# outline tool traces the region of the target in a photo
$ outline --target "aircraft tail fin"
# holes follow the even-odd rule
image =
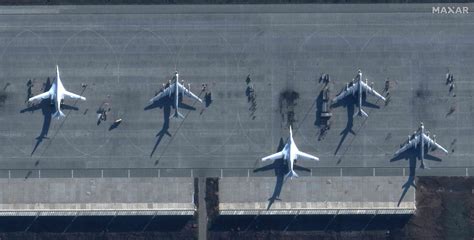
[[[423,169],[431,169],[429,167],[424,164],[424,161],[421,161],[420,167],[418,168]]]
[[[180,112],[176,111],[175,112],[174,114],[169,117],[172,118],[174,117],[175,118],[180,118],[184,119],[185,118],[184,115],[183,116]]]
[[[65,116],[65,114],[60,110],[59,110],[53,114],[53,117],[58,119]]]
[[[368,114],[361,108],[359,108],[359,110],[355,115],[361,116],[368,117]]]
[[[286,176],[286,179],[291,178],[289,179],[297,178],[300,176],[293,170],[291,170],[286,174],[285,178]]]

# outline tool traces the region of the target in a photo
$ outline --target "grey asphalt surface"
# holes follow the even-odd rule
[[[323,211],[346,210],[403,210],[415,210],[415,189],[409,186],[403,187],[405,191],[401,194],[398,189],[405,184],[405,177],[324,177],[300,178],[280,183],[272,177],[265,178],[224,178],[219,181],[219,211],[253,211],[255,215],[259,211],[265,212],[269,209],[279,211],[301,210],[305,211],[318,210]]]
[[[58,211],[62,215],[73,212],[86,215],[105,213],[112,214],[116,211],[129,212],[128,215],[134,215],[132,211],[137,211],[144,215],[156,214],[173,215],[169,213],[180,213],[193,214],[195,209],[193,199],[194,191],[193,180],[189,178],[134,178],[130,179],[122,178],[105,178],[73,179],[36,179],[32,181],[25,181],[21,179],[1,179],[0,184],[3,186],[0,191],[0,211],[4,216],[15,211],[19,216],[27,216],[32,213],[42,212],[47,215],[49,211]]]
[[[297,163],[314,170],[311,175],[369,175],[381,172],[387,175],[409,175],[409,160],[390,161],[393,154],[423,120],[426,129],[437,135],[437,142],[452,151],[447,156],[437,151],[431,153],[442,161],[426,161],[431,170],[416,171],[422,175],[455,175],[474,174],[472,135],[474,131],[473,122],[474,31],[474,15],[437,15],[431,13],[431,4],[411,5],[359,5],[351,12],[351,5],[291,6],[200,6],[195,8],[176,6],[124,6],[44,7],[2,8],[0,16],[0,149],[0,177],[24,177],[32,169],[31,177],[47,177],[70,176],[73,169],[86,177],[143,176],[238,176],[257,175],[250,170],[262,166],[259,159],[276,151],[280,139],[288,136],[288,108],[294,109],[294,138],[300,150],[316,155],[322,161]],[[368,119],[354,117],[352,129],[356,134],[341,135],[348,124],[350,107],[339,106],[333,109],[332,126],[324,140],[319,141],[315,101],[324,84],[317,82],[322,73],[330,73],[332,94],[338,93],[355,75],[359,68],[380,93],[386,79],[391,80],[390,102],[386,105],[369,95],[368,102],[377,104],[380,108],[363,107],[370,114]],[[179,109],[187,117],[183,120],[168,119],[166,115],[167,104],[162,108],[155,106],[145,110],[149,101],[176,69],[180,71],[180,78],[191,84],[191,90],[202,97],[201,84],[207,83],[213,101],[208,107],[184,97],[183,102],[196,110]],[[27,107],[27,81],[32,79],[32,95],[40,94],[47,79],[54,80],[56,63],[60,68],[62,81],[67,90],[87,97],[86,102],[65,100],[66,104],[76,106],[77,110],[65,110],[66,119],[49,121],[47,104],[34,111],[22,111]],[[253,120],[246,94],[246,78],[249,73],[256,93],[256,108]],[[111,108],[107,121],[97,124],[97,109],[106,102]],[[449,94],[446,82],[447,71],[454,75],[456,98]],[[284,91],[295,91],[299,96],[292,105],[279,98]],[[113,120],[124,119],[118,127],[110,130]],[[57,168],[48,175],[43,171]],[[453,105],[456,111],[447,115]]]

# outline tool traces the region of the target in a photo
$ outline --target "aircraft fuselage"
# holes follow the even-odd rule
[[[359,71],[358,76],[359,80],[357,84],[358,84],[358,96],[359,110],[359,112],[362,106],[362,89],[363,91],[361,82],[362,80],[362,73],[363,72]]]
[[[421,159],[423,165],[424,153],[424,141],[423,136],[424,138],[424,126],[425,125],[421,124],[420,129],[420,134],[419,132],[420,138],[420,143],[421,155]]]
[[[178,115],[178,106],[179,102],[178,104],[179,98],[179,75],[176,71],[175,76],[175,82],[176,80],[175,85],[175,114]]]
[[[54,102],[56,112],[60,111],[60,109],[61,103],[64,98],[63,90],[64,88],[62,83],[59,77],[59,73],[56,79],[56,84],[54,84],[54,87],[53,92],[51,95],[51,101]]]
[[[292,138],[292,136],[291,135],[288,139],[283,151],[284,151],[284,158],[289,169],[289,171],[291,171],[293,170],[294,162],[297,158],[297,154],[298,150]]]

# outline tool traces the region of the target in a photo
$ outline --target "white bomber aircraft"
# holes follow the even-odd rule
[[[178,107],[179,93],[183,93],[182,94],[192,98],[202,103],[202,100],[188,89],[183,86],[183,85],[179,83],[179,75],[177,70],[175,73],[175,82],[171,84],[161,92],[151,99],[150,100],[151,103],[162,98],[162,97],[166,96],[170,97],[172,93],[173,95],[174,93],[174,103],[175,111],[174,115],[171,116],[177,118],[179,117],[184,118],[182,114],[178,112]]]
[[[422,121],[418,130],[414,132],[414,134],[410,136],[409,134],[408,139],[408,141],[397,151],[396,151],[394,155],[396,156],[405,151],[413,147],[420,146],[421,156],[421,163],[420,168],[425,168],[424,161],[424,150],[425,146],[429,148],[435,149],[439,149],[448,154],[448,151],[436,142],[436,137],[437,136],[433,135],[433,139],[430,138],[429,133],[425,132],[425,131],[423,123]]]
[[[286,162],[287,163],[289,168],[289,172],[286,174],[285,179],[289,177],[291,178],[296,177],[298,177],[297,173],[295,172],[293,168],[295,160],[299,159],[319,161],[319,158],[316,157],[306,153],[299,151],[293,139],[291,125],[290,127],[290,135],[282,151],[276,153],[263,158],[262,157],[262,161],[273,160],[275,160],[283,158]]]
[[[53,117],[59,118],[65,116],[61,109],[62,100],[66,97],[73,99],[80,99],[85,101],[87,99],[86,98],[76,94],[67,91],[64,87],[61,81],[59,71],[58,65],[56,66],[57,72],[56,81],[54,82],[48,91],[38,95],[30,98],[28,101],[31,102],[50,98],[53,105],[54,103],[56,111],[53,115]]]
[[[342,99],[351,94],[354,96],[356,93],[360,93],[358,95],[358,105],[359,109],[357,113],[355,115],[363,116],[368,117],[368,115],[362,108],[362,95],[363,91],[364,91],[373,95],[383,100],[383,101],[387,101],[386,100],[382,95],[377,92],[367,83],[367,78],[365,82],[363,82],[362,78],[362,74],[361,70],[358,70],[358,73],[356,77],[356,82],[352,81],[351,86],[350,87],[347,83],[345,90],[344,90],[331,101],[335,103]]]

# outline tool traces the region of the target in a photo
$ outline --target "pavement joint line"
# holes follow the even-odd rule
[[[284,232],[286,232],[290,226],[296,219],[298,217],[299,211],[297,211],[297,213],[293,216],[292,220],[288,223],[283,231]]]
[[[158,165],[161,159],[169,146],[178,132],[181,128],[191,111],[192,110],[188,110],[183,120],[181,121],[173,135],[172,135],[170,139],[164,148],[161,154],[156,161],[157,163],[154,165]],[[194,107],[198,101],[196,99],[191,106]],[[202,97],[201,96],[203,92],[201,91],[198,96],[198,97]]]
[[[31,227],[35,221],[36,221],[39,216],[39,214],[36,214],[35,218],[34,218],[30,224],[28,225],[24,231],[24,232],[28,232],[28,231]]]
[[[37,173],[34,178],[55,178],[59,176],[54,175],[51,177],[42,174],[41,170],[57,172],[68,172],[66,179],[67,178],[77,178],[74,170],[87,171],[95,171],[100,172],[97,176],[97,178],[109,178],[104,174],[109,170],[121,170],[124,174],[115,177],[126,178],[134,178],[138,177],[131,174],[133,170],[141,171],[147,168],[121,168],[99,169],[95,168],[75,169],[49,168],[33,169],[35,168],[19,168],[17,169],[4,169],[5,173],[7,173],[4,178],[18,178],[18,176],[14,174],[12,176],[12,172],[21,172],[26,171],[31,173],[28,174]],[[406,176],[407,168],[399,167],[319,167],[321,168],[311,167],[308,174],[303,177],[318,176],[322,176],[321,174],[317,174],[316,169],[325,171],[329,170],[333,170],[335,171],[327,176],[351,176],[345,174],[353,169],[358,170],[364,169],[368,170],[358,174],[361,176]],[[239,176],[244,177],[250,177],[250,171],[254,168],[233,168],[229,169],[219,168],[165,168],[165,170],[182,170],[189,171],[190,175],[177,175],[177,177],[191,177],[202,176],[194,174],[194,170],[201,171],[208,177],[215,174],[206,175],[207,171],[218,172],[217,176],[224,177],[229,170],[229,174],[235,170],[238,170],[242,171]],[[469,176],[469,167],[433,167],[434,170],[438,171],[442,171],[442,169],[448,169],[457,170],[450,175],[457,176]],[[161,177],[161,168],[157,168],[157,174],[152,177]],[[387,173],[382,170],[390,170]],[[396,174],[393,170],[401,174]],[[426,172],[429,176],[430,172]],[[372,169],[369,174],[369,169]],[[169,176],[174,176],[173,174]]]
[[[56,130],[54,134],[50,139],[39,156],[40,157],[44,154],[49,147],[60,131],[62,127],[68,118],[72,111],[72,109],[70,109],[64,118],[61,122],[59,126]],[[77,98],[71,106],[73,107],[77,107],[76,106],[79,101]],[[82,96],[84,95],[85,89],[84,87],[79,95]],[[39,164],[39,159],[38,161],[38,166]]]
[[[327,28],[325,27],[323,29],[317,28],[307,28],[308,26],[302,28],[302,30],[299,30],[298,26],[305,26],[304,23],[310,22],[306,20],[307,16],[300,18],[297,21],[278,20],[278,17],[271,15],[260,17],[263,20],[263,23],[255,24],[253,26],[259,26],[258,30],[253,28],[246,28],[245,23],[253,21],[249,21],[255,14],[248,14],[248,19],[242,21],[243,25],[237,16],[237,20],[232,19],[232,21],[219,21],[221,23],[221,26],[229,27],[232,31],[221,31],[224,30],[224,27],[215,29],[216,34],[222,33],[224,40],[228,37],[231,39],[234,37],[239,36],[235,40],[240,40],[235,42],[235,49],[240,51],[239,57],[237,57],[238,68],[234,69],[233,66],[227,66],[227,63],[224,69],[222,69],[227,80],[235,77],[236,80],[238,76],[240,80],[240,72],[243,72],[255,73],[256,71],[260,71],[261,68],[265,71],[257,77],[259,79],[262,75],[264,80],[262,83],[267,83],[272,80],[271,84],[269,84],[273,90],[273,93],[276,93],[279,89],[280,79],[289,78],[289,76],[285,77],[281,73],[286,70],[284,68],[278,69],[278,65],[282,65],[284,59],[278,60],[281,57],[291,56],[286,60],[288,66],[286,68],[291,69],[291,60],[299,65],[300,59],[302,60],[299,56],[292,56],[313,48],[320,49],[318,43],[325,40],[324,39],[334,39],[334,43],[330,44],[335,47],[336,51],[340,51],[338,46],[343,46],[341,49],[347,48],[352,54],[347,53],[348,59],[354,57],[355,59],[369,54],[373,54],[378,51],[377,49],[386,46],[386,39],[391,39],[399,45],[396,45],[395,48],[390,47],[386,49],[389,56],[386,63],[391,64],[394,63],[394,67],[404,70],[404,72],[409,72],[412,77],[410,81],[407,80],[399,80],[395,75],[399,73],[393,73],[390,69],[381,69],[379,66],[373,66],[378,68],[373,71],[377,72],[375,75],[390,75],[391,79],[399,82],[395,82],[400,85],[395,85],[394,92],[396,94],[392,96],[408,97],[409,98],[413,97],[409,92],[402,89],[413,85],[413,89],[416,90],[416,83],[419,83],[418,74],[428,75],[428,73],[424,73],[424,68],[419,71],[410,65],[416,63],[420,66],[427,66],[428,68],[440,67],[438,65],[438,62],[432,63],[431,59],[429,62],[424,62],[422,57],[426,54],[430,56],[438,56],[443,52],[435,49],[440,46],[442,47],[450,43],[451,37],[443,37],[445,33],[457,33],[457,29],[443,29],[444,26],[451,25],[452,26],[456,25],[456,22],[448,21],[448,19],[444,19],[443,21],[435,21],[420,19],[422,24],[430,27],[426,29],[426,35],[425,32],[422,32],[424,36],[422,38],[425,38],[425,36],[429,43],[426,49],[421,47],[424,49],[421,54],[415,54],[406,55],[406,53],[413,50],[412,47],[418,46],[418,43],[415,43],[399,51],[398,46],[401,46],[412,39],[419,37],[418,34],[408,34],[406,37],[399,37],[404,34],[398,34],[394,28],[394,33],[391,33],[391,26],[400,26],[401,24],[393,25],[376,21],[376,23],[381,23],[381,24],[376,24],[382,26],[385,25],[389,29],[383,32],[388,33],[380,38],[367,38],[381,30],[377,27],[369,27],[373,25],[362,25],[362,28],[368,34],[361,34],[352,37],[356,38],[351,48],[345,46],[344,41],[347,41],[348,38],[339,39],[336,35],[345,35],[346,33],[344,29],[333,29],[331,26],[339,26],[328,24],[322,22],[318,26],[328,26]],[[126,83],[125,78],[135,78],[135,74],[134,71],[130,71],[130,76],[128,74],[124,74],[127,67],[135,68],[135,65],[129,65],[129,63],[135,63],[135,61],[129,61],[125,59],[129,58],[129,54],[139,54],[142,50],[144,50],[142,46],[155,46],[155,41],[151,34],[137,29],[132,29],[132,27],[127,27],[128,21],[124,24],[125,27],[120,28],[121,34],[124,36],[116,37],[114,26],[120,25],[120,21],[109,21],[109,17],[113,19],[118,17],[113,15],[107,16],[103,19],[101,16],[100,18],[91,25],[88,25],[92,29],[96,30],[104,36],[112,44],[115,40],[117,44],[113,46],[113,49],[104,49],[104,57],[96,60],[101,63],[114,63],[112,58],[114,55],[110,50],[116,50],[116,53],[119,54],[116,58],[120,60],[120,68],[123,71],[115,72],[115,67],[111,68],[111,64],[107,70],[102,70],[101,66],[93,64],[91,65],[93,68],[97,67],[97,71],[91,71],[90,73],[93,77],[103,77],[102,74],[112,72],[116,77],[118,74],[122,83]],[[143,19],[138,16],[129,16],[134,21],[129,21],[136,26],[141,26],[150,28],[150,32],[152,32],[155,30],[156,34],[161,35],[162,32],[168,32],[174,29],[182,31],[180,34],[175,35],[171,32],[170,41],[164,41],[164,43],[168,43],[174,39],[177,42],[173,44],[173,51],[168,54],[170,50],[166,51],[163,45],[160,49],[157,48],[157,52],[167,53],[167,55],[170,55],[170,60],[166,60],[166,65],[169,61],[169,67],[171,67],[175,62],[184,62],[182,56],[206,57],[204,55],[208,55],[208,46],[212,53],[210,46],[213,46],[213,41],[220,46],[225,42],[218,39],[216,40],[209,41],[208,43],[203,44],[202,52],[195,50],[188,52],[186,49],[191,48],[193,45],[201,45],[201,41],[195,43],[192,40],[189,45],[186,41],[183,41],[185,37],[194,36],[194,33],[188,34],[187,29],[184,27],[188,23],[193,23],[189,25],[199,25],[193,21],[196,18],[203,19],[204,16],[200,16],[196,14],[188,16],[185,21],[183,21],[170,27],[169,22],[161,20],[163,16],[156,16],[157,19],[157,27],[153,27],[149,24],[149,21],[143,21]],[[109,168],[113,168],[113,167],[127,167],[130,164],[130,160],[126,158],[123,155],[131,155],[133,158],[139,159],[143,157],[140,154],[135,154],[135,150],[132,151],[125,151],[125,147],[117,150],[126,152],[127,154],[123,154],[122,157],[117,156],[117,159],[113,159],[113,157],[107,159],[103,154],[98,154],[90,158],[80,157],[80,156],[64,156],[66,161],[60,162],[61,156],[58,157],[40,157],[40,159],[46,159],[40,163],[46,167],[62,167],[68,169],[71,166],[79,167],[81,170],[78,170],[74,177],[74,173],[69,173],[68,170],[54,174],[55,172],[45,168],[47,175],[40,176],[43,178],[49,178],[49,177],[71,176],[74,178],[91,176],[98,177],[99,169],[96,170],[88,170],[90,166],[98,166],[103,168],[108,174],[107,176],[103,176],[106,178],[114,175]],[[21,49],[26,46],[22,43],[20,44],[15,43],[16,39],[26,39],[28,42],[36,41],[41,43],[38,48],[38,54],[47,53],[53,47],[44,40],[52,37],[47,32],[53,30],[53,32],[67,31],[68,33],[64,39],[76,31],[82,30],[85,25],[81,21],[75,22],[70,20],[75,20],[76,15],[79,12],[75,11],[71,14],[74,15],[62,23],[70,23],[56,26],[52,26],[49,29],[46,23],[27,21],[20,21],[17,25],[13,24],[7,27],[0,27],[0,29],[11,31],[11,34],[9,32],[7,37],[14,36],[16,31],[11,31],[15,29],[22,30],[21,27],[26,25],[31,25],[32,22],[40,25],[38,28],[32,28],[33,33],[26,33],[18,38],[13,39],[10,47],[5,48],[5,60],[7,56],[16,56],[16,53],[13,52],[18,48],[18,50],[22,51]],[[318,55],[314,60],[308,59],[307,64],[301,64],[301,70],[298,65],[298,71],[296,73],[293,65],[293,73],[288,75],[293,75],[293,79],[298,79],[298,76],[305,75],[303,83],[312,83],[309,85],[296,85],[305,88],[311,87],[310,89],[302,89],[301,96],[306,96],[303,98],[304,102],[296,113],[300,115],[309,105],[314,104],[314,94],[308,95],[308,98],[305,91],[314,92],[309,90],[314,89],[318,86],[313,78],[317,74],[312,74],[320,71],[320,69],[325,72],[333,72],[337,79],[346,79],[339,75],[349,75],[350,73],[345,73],[345,70],[341,70],[340,73],[333,70],[331,66],[333,60],[338,60],[335,58],[331,57],[332,54],[334,52],[332,49],[322,51],[321,55],[321,62]],[[372,145],[369,142],[377,142],[376,139],[371,137],[371,135],[374,132],[380,131],[379,125],[383,127],[387,124],[378,124],[378,121],[372,122],[371,118],[366,124],[370,124],[362,131],[364,137],[364,142],[358,143],[360,137],[358,137],[345,156],[345,158],[352,157],[362,158],[364,162],[362,166],[360,166],[359,162],[344,161],[344,163],[340,165],[352,165],[362,167],[358,169],[344,168],[343,171],[343,176],[358,174],[357,175],[371,175],[367,169],[361,169],[366,167],[370,168],[371,166],[388,166],[389,163],[377,155],[378,153],[371,154],[377,150],[364,150],[360,156],[355,156],[356,154],[354,152],[359,150],[355,147],[361,145],[366,147]],[[168,148],[170,151],[167,151],[161,159],[161,166],[181,166],[189,169],[191,166],[198,167],[193,169],[196,169],[198,171],[198,175],[216,175],[215,172],[219,170],[203,169],[199,168],[210,161],[213,161],[218,164],[215,167],[222,169],[222,176],[226,175],[226,177],[235,176],[245,176],[245,170],[234,170],[227,168],[238,164],[232,163],[232,161],[227,161],[227,160],[232,160],[238,156],[240,157],[240,153],[223,155],[222,159],[226,160],[221,163],[216,160],[220,157],[214,156],[210,159],[205,159],[204,157],[198,161],[190,163],[188,161],[190,154],[183,154],[178,163],[172,162],[176,141],[173,141]],[[58,147],[62,137],[61,135],[67,135],[67,131],[70,130],[78,133],[67,138],[73,143],[77,143],[80,150],[91,152],[89,149],[95,142],[86,142],[81,140],[86,140],[86,132],[81,132],[75,128],[76,121],[70,121],[75,120],[76,112],[74,110],[64,127],[62,128],[59,136],[55,139],[44,155],[47,155],[54,148]],[[425,175],[436,174],[459,175],[460,176],[469,175],[469,169],[466,169],[466,167],[471,167],[471,163],[469,159],[472,154],[456,154],[448,158],[453,158],[454,160],[463,160],[461,161],[446,161],[443,159],[443,163],[439,163],[438,166],[450,165],[451,166],[459,165],[456,169],[453,168],[446,169],[446,171],[439,168],[431,172],[427,171]],[[395,169],[378,168],[374,170],[376,175],[400,175],[403,171],[411,171],[406,164],[403,164],[404,160],[394,163],[392,166],[400,166]],[[91,33],[79,34],[78,40],[76,40],[70,42],[82,43],[79,39],[85,38],[90,39],[84,43],[87,43],[91,47],[90,49],[95,49],[95,46],[105,46],[105,43],[97,36]],[[8,168],[29,166],[34,169],[32,165],[23,165],[23,163],[30,164],[27,158],[19,155],[8,156],[3,160],[7,161]],[[466,135],[467,131],[472,131],[472,126],[464,126],[461,116],[464,116],[468,114],[468,112],[462,110],[456,112],[464,114],[455,118],[459,120],[459,127],[457,127],[457,132],[450,133],[459,136],[458,140],[463,140],[464,137],[469,137],[464,135]],[[281,36],[281,43],[273,43],[272,40],[274,39],[280,39],[279,31],[282,31],[286,29],[280,29],[279,27],[272,28],[270,31],[267,31],[267,24],[269,20],[273,26],[287,26],[287,27],[295,26],[294,30],[296,34],[288,38],[286,35]],[[314,119],[313,112],[308,113],[307,111],[306,114],[309,114],[304,123],[298,122],[302,130],[299,134],[313,134],[317,129],[311,124]],[[398,145],[398,140],[396,138],[401,129],[409,128],[405,126],[410,126],[410,122],[408,121],[405,124],[396,125],[396,124],[393,124],[393,127],[389,127],[390,131],[393,133],[393,139],[384,143],[384,146],[378,145],[388,151],[393,149],[389,149],[388,145],[391,145],[392,141],[396,141]],[[275,138],[264,140],[264,142],[271,142],[278,139],[276,135],[278,133],[277,121],[276,120],[273,121],[274,123],[268,123],[255,122],[254,125],[249,125],[249,128],[256,128],[255,126],[264,126],[265,130],[270,130],[275,133]],[[68,44],[64,46],[64,54],[58,54],[57,51],[51,53],[52,59],[62,59],[70,55],[68,54],[77,52],[75,44]],[[312,169],[309,175],[338,175],[338,168],[324,168],[320,170],[315,167]],[[298,43],[300,40],[306,39],[308,41],[307,45],[301,46],[297,52],[295,47],[291,46],[287,55],[285,47],[286,45],[286,40],[298,40],[294,42]],[[384,115],[379,117],[385,118],[384,111],[393,110],[393,106],[395,106],[395,109],[400,105],[395,97],[385,110],[374,110],[376,115]],[[195,124],[195,115],[197,115],[195,112],[188,116],[189,117],[186,122],[178,133],[181,135],[184,129],[192,127],[192,124]],[[198,30],[203,30],[204,32],[212,30],[212,27],[205,26],[207,23],[211,26],[215,25],[213,23],[217,22],[214,19],[208,21],[197,22],[200,23],[201,27],[199,27]],[[187,174],[183,174],[184,171],[174,171],[163,168],[165,170],[165,177],[169,176],[187,177]],[[225,57],[225,61],[230,63],[233,58],[228,56],[236,53],[236,51],[228,49],[222,52],[222,61]],[[33,137],[39,129],[36,126],[31,126],[31,129],[26,129],[26,135]],[[435,95],[428,100],[435,100],[445,101],[446,97],[437,97],[436,95],[441,92],[440,89],[436,89]],[[327,34],[315,34],[313,38],[310,35],[308,38],[307,33],[311,32],[310,30],[323,30],[323,33]],[[202,66],[190,65],[189,67],[195,68],[197,75],[207,75],[206,73],[201,74]],[[148,158],[147,161],[136,161],[137,166],[152,166],[152,163],[149,163]],[[340,62],[340,67],[343,69],[347,68],[348,69],[354,67],[350,61],[347,65],[345,62]],[[244,160],[242,166],[246,166],[250,168],[247,172],[253,169],[251,168],[251,163],[247,156]],[[268,102],[269,106],[276,106],[276,101],[270,101],[270,97],[264,95],[265,102]],[[149,75],[151,67],[148,64],[144,68],[144,73],[140,73],[140,75]],[[266,60],[265,58],[271,56],[273,53],[283,50],[280,55],[279,53],[276,55],[275,60]],[[332,137],[327,142],[321,142],[325,146],[328,145],[328,149],[334,145]],[[13,178],[18,178],[23,172],[17,170],[12,170],[13,173]],[[455,41],[456,50],[464,50],[464,45],[457,44],[459,41]],[[134,176],[130,176],[132,178],[141,175],[141,170],[130,169],[134,171]],[[122,46],[122,42],[120,42],[118,38],[123,39],[123,43],[127,40],[131,48],[126,48],[126,46]],[[5,136],[11,136],[11,137],[20,136],[6,130]],[[249,153],[262,151],[252,145]],[[443,131],[451,125],[446,125],[441,123],[438,129],[443,129]],[[201,136],[196,134],[193,137],[206,140],[207,136]],[[26,150],[26,153],[30,147],[28,144],[30,143],[25,141],[24,149]],[[82,66],[82,61],[70,62],[75,63],[74,69],[76,66]],[[405,59],[415,55],[415,60],[412,61],[405,61]],[[465,101],[464,99],[469,99],[472,98],[466,94],[464,94],[465,96],[459,96]],[[262,47],[261,41],[270,43],[265,48]],[[336,122],[336,127],[333,128],[338,129],[344,123]],[[470,86],[470,83],[468,81],[462,81],[463,86]],[[182,52],[180,57],[177,57],[176,49],[181,49],[180,52]],[[50,133],[52,133],[59,122],[54,123]],[[372,124],[377,125],[372,129],[373,132],[368,132],[365,131],[371,128]],[[274,75],[272,79],[268,79],[268,73],[271,72]],[[140,131],[137,135],[140,139],[144,131],[138,129]],[[107,81],[115,82],[116,78],[107,78]],[[132,145],[134,144],[126,143],[126,147],[132,149]],[[240,92],[240,95],[232,95],[231,98],[234,99],[243,94]],[[216,20],[218,20],[226,18],[222,16],[216,16]],[[270,112],[265,112],[265,116],[273,115],[275,114]],[[119,177],[125,177],[124,170],[122,170]],[[257,175],[252,172],[252,176],[249,173],[246,174],[251,178]],[[466,79],[464,70],[460,79]],[[235,142],[239,142],[240,145],[240,136],[236,137]],[[172,129],[177,127],[178,122],[175,124],[172,123]],[[257,37],[254,38],[248,38],[254,33]],[[231,86],[239,86],[240,89],[240,84],[237,82]],[[341,82],[339,82],[335,85],[335,89],[337,89]],[[451,120],[449,121],[453,126],[457,123]],[[409,21],[405,24],[408,28],[411,25]],[[310,124],[311,124],[311,131],[306,132]],[[133,36],[133,39],[127,39],[127,35]],[[358,53],[362,47],[365,53]],[[3,177],[6,177],[6,171],[3,171],[2,169]],[[13,19],[20,18],[21,16],[12,16]],[[327,166],[334,165],[333,162],[327,163]],[[317,146],[321,145],[315,145],[319,150],[325,149]],[[346,118],[345,115],[341,115],[341,120]],[[237,148],[229,148],[231,151],[237,150]],[[406,33],[406,30],[411,30],[403,28],[403,33]],[[314,140],[308,135],[308,139],[310,141]],[[377,18],[384,19],[382,16],[375,16]],[[410,116],[405,116],[404,119],[410,119]],[[42,115],[36,113],[38,119]],[[249,50],[256,49],[252,54]],[[366,61],[359,64],[367,65]],[[14,161],[14,158],[18,158],[20,161]],[[196,37],[203,37],[203,36],[196,34]],[[208,39],[208,36],[204,36],[204,40]],[[320,63],[322,64],[318,67],[315,64]],[[200,130],[206,130],[207,128],[206,126]],[[97,91],[102,91],[101,88],[97,88]],[[150,124],[151,122],[147,117],[145,121],[149,121]],[[276,125],[270,129],[269,126],[271,125]],[[203,145],[208,145],[207,142],[203,142]],[[87,88],[86,93],[89,92],[90,88]],[[39,37],[34,32],[39,32]],[[342,113],[345,112],[343,108],[340,112]],[[38,31],[46,31],[44,34]],[[418,106],[424,107],[424,103]],[[78,124],[83,124],[82,122],[77,121]],[[117,131],[112,132],[116,136]],[[112,25],[107,25],[108,22],[112,23]],[[397,93],[401,88],[400,95]],[[403,174],[406,175],[411,175],[405,172]],[[68,17],[64,11],[65,18]],[[36,17],[33,16],[32,20],[35,20]],[[27,53],[28,48],[25,48],[25,51]],[[308,71],[311,71],[310,74],[306,74]],[[372,43],[369,42],[372,39],[374,39]],[[314,42],[315,44],[310,44],[309,42]],[[271,119],[275,119],[279,117],[277,116]],[[437,119],[436,121],[441,121],[442,119]],[[129,129],[119,129],[119,131]],[[154,140],[150,140],[150,145]],[[401,171],[399,170],[401,166],[403,170]],[[152,176],[156,176],[154,171]],[[329,16],[330,13],[324,13]],[[11,145],[17,145],[12,142]],[[56,163],[59,163],[58,165],[52,165]],[[472,24],[468,23],[469,26],[472,26]],[[96,99],[91,98],[94,102]],[[218,133],[215,134],[219,136],[221,135]],[[106,24],[102,20],[106,20]],[[389,114],[386,114],[388,116],[393,116]],[[125,132],[117,132],[125,134]],[[383,136],[379,136],[381,140]],[[336,143],[337,138],[334,137]],[[149,144],[147,140],[145,144]],[[461,24],[464,20],[461,19]],[[447,20],[448,25],[444,20]],[[239,29],[235,28],[238,25]],[[217,63],[216,66],[221,66]],[[217,104],[220,104],[220,99]],[[245,114],[242,114],[242,119]],[[93,134],[98,134],[95,131]],[[120,10],[123,12],[127,10]],[[369,78],[378,79],[374,77]],[[444,84],[437,84],[437,85],[444,85]],[[417,120],[413,117],[411,119]],[[147,147],[144,148],[146,152]],[[446,91],[443,89],[444,94]],[[285,24],[279,24],[279,23],[285,23]],[[166,24],[168,27],[164,27]],[[61,42],[58,45],[61,46]],[[209,42],[211,45],[207,45]],[[178,58],[182,59],[178,61]],[[452,61],[446,61],[446,62],[452,62]],[[28,75],[32,75],[29,72]],[[370,102],[374,100],[370,99]],[[82,106],[82,103],[78,105]],[[463,130],[467,130],[465,133]],[[465,141],[459,141],[459,142],[465,142]],[[160,151],[162,146],[160,145]],[[41,150],[37,152],[41,153]],[[326,163],[320,165],[326,165]],[[408,20],[410,20],[410,15]],[[147,16],[146,19],[149,20]],[[373,56],[379,58],[378,56]],[[218,87],[219,90],[221,86]],[[225,95],[225,90],[223,91]],[[457,89],[456,92],[459,93]],[[445,104],[450,104],[450,102]],[[443,112],[443,117],[444,117],[444,112]],[[434,115],[439,115],[436,113]],[[196,130],[191,130],[197,132]],[[77,142],[75,138],[77,137]],[[84,144],[84,146],[79,145]],[[260,136],[255,137],[259,138]],[[406,170],[403,167],[406,167]],[[65,174],[66,171],[68,174]]]
[[[64,230],[63,233],[66,233],[72,224],[77,218],[78,217],[77,213],[77,211],[74,215],[73,219],[71,221]]]
[[[372,215],[371,219],[369,220],[362,230],[362,232],[365,232],[366,229],[373,220],[377,215],[377,210],[376,213]]]
[[[340,156],[340,158],[343,158],[349,150],[356,139],[358,135],[357,135],[365,126],[366,128],[366,123],[368,120],[368,118],[364,118],[366,119],[363,119],[360,125],[357,130],[353,131],[355,132],[355,135],[353,135],[350,141],[350,142],[347,143],[345,150]],[[369,117],[375,109],[371,108],[368,111]],[[380,100],[381,99],[377,98],[374,104],[378,104]],[[362,108],[362,106],[358,106],[360,108]],[[334,155],[335,158],[338,155]],[[356,109],[358,107],[356,106],[355,106]],[[345,142],[345,141],[341,143],[342,144]],[[374,146],[378,147],[375,145],[374,145]],[[349,103],[352,104],[354,103]],[[352,126],[351,129],[352,131]],[[365,101],[367,101],[366,99]],[[342,145],[341,146],[342,149]],[[348,134],[349,136],[349,133]]]
[[[301,124],[304,122],[311,111],[316,104],[316,99],[315,99],[312,104],[308,109],[305,114],[303,118],[296,129],[295,128],[295,133],[297,133],[299,129]],[[318,84],[319,86],[317,88],[316,93],[320,92],[329,84]],[[304,141],[308,143],[307,139],[304,136],[305,135],[300,135],[303,136],[303,137]]]
[[[155,213],[152,217],[143,228],[142,231],[142,232],[146,232],[145,231],[151,223],[156,217],[157,216],[157,212],[155,212]]]

